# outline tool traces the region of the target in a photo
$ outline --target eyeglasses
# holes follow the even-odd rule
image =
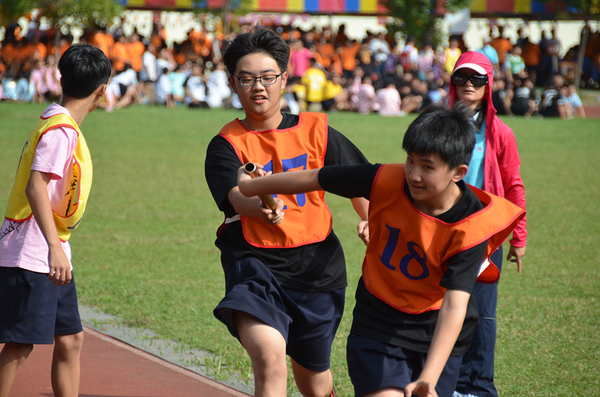
[[[484,75],[476,74],[470,76],[458,74],[452,76],[452,82],[457,86],[462,86],[466,85],[469,80],[474,87],[481,87],[488,84],[488,76]]]
[[[277,75],[267,75],[258,77],[254,77],[246,76],[242,77],[232,76],[238,80],[241,86],[254,86],[258,80],[263,86],[268,86],[272,85],[276,82],[278,77],[284,73],[281,73]]]

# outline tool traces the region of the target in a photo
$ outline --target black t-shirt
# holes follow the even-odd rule
[[[253,256],[263,260],[283,287],[310,292],[323,292],[344,288],[347,284],[344,254],[340,243],[333,231],[321,242],[293,248],[260,248],[252,246],[244,239],[241,222],[237,221],[221,226],[215,245],[221,250],[221,260],[226,275],[234,262],[245,256]],[[242,164],[234,149],[226,139],[217,134],[208,145],[205,163],[205,174],[207,182],[217,206],[228,217],[235,216],[236,212],[227,197],[229,191],[237,185],[237,173]],[[367,160],[360,150],[341,133],[328,126],[327,147],[325,157],[325,166],[344,164],[367,164]],[[277,129],[287,129],[296,126],[300,116],[283,113],[283,120]]]
[[[439,311],[431,311],[416,315],[402,312],[388,305],[371,294],[366,288],[361,277],[356,293],[356,304],[353,314],[353,321],[351,333],[371,338],[389,344],[424,353],[428,351],[436,325]],[[345,197],[362,197],[369,198],[375,177],[380,165],[369,164],[346,167],[330,167],[322,169],[319,173],[319,184],[327,191]],[[487,241],[453,256],[447,262],[448,268],[439,285],[447,289],[464,291],[471,293],[476,281],[479,268],[484,258],[487,245]],[[464,182],[460,181],[457,185],[464,193],[459,201],[449,210],[435,218],[447,223],[455,223],[469,216],[483,208],[482,203]],[[468,350],[476,328],[478,316],[476,304],[472,296],[468,304],[466,316],[463,327],[452,352],[453,357],[461,355]],[[403,188],[408,198],[413,201],[406,183]]]
[[[514,96],[511,103],[511,111],[516,114],[520,115],[524,115],[529,109],[529,105],[530,101],[535,101],[537,98],[535,91],[526,86],[522,86],[517,88],[514,92]]]
[[[563,104],[562,98],[559,93],[555,88],[552,87],[543,92],[541,101],[540,106],[540,114],[544,117],[560,117],[558,106]]]

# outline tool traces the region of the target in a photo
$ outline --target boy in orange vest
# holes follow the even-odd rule
[[[219,229],[216,245],[220,250],[226,281],[226,295],[214,311],[215,316],[228,326],[230,333],[239,339],[251,358],[255,381],[255,396],[286,396],[287,384],[286,354],[291,357],[295,381],[302,395],[324,397],[332,395],[333,381],[329,368],[331,346],[343,312],[347,281],[345,263],[341,244],[333,232],[331,215],[324,200],[324,191],[276,199],[274,211],[261,205],[259,199],[243,197],[237,187],[237,169],[249,160],[258,161],[275,174],[298,169],[317,169],[329,164],[368,164],[363,154],[346,138],[328,125],[326,114],[303,113],[299,115],[283,114],[280,110],[281,94],[288,80],[289,47],[277,34],[263,27],[236,37],[225,50],[223,59],[229,75],[229,84],[244,108],[245,118],[228,123],[208,146],[205,167],[206,178],[215,202],[227,219]],[[358,197],[353,202],[361,218],[366,220],[368,201]]]
[[[71,262],[71,250],[68,242],[71,231],[76,228],[82,218],[92,181],[92,165],[87,146],[79,128],[87,114],[96,108],[104,95],[111,72],[110,62],[101,50],[88,44],[72,46],[64,53],[59,62],[63,99],[60,105],[52,104],[45,111],[31,132],[23,150],[0,232],[0,336],[0,343],[5,343],[0,356],[0,397],[8,396],[17,373],[30,354],[35,344],[54,344],[51,381],[56,396],[76,397],[79,391],[80,355],[83,339],[83,330],[80,319]]]
[[[406,164],[335,166],[314,170],[265,176],[251,180],[241,168],[238,173],[238,188],[243,195],[290,194],[323,190],[349,198],[362,197],[370,199],[368,232],[363,235],[368,244],[356,296],[353,323],[347,346],[348,365],[356,396],[388,396],[435,395],[449,397],[453,394],[462,361],[461,357],[467,350],[477,325],[477,309],[470,294],[476,282],[497,282],[499,271],[487,258],[509,235],[516,224],[524,215],[524,211],[506,200],[465,184],[461,179],[466,175],[474,142],[471,111],[461,104],[453,108],[429,107],[410,125],[404,137],[403,148],[407,153]]]

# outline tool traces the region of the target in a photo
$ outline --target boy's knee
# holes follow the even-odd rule
[[[333,389],[333,381],[331,371],[320,372],[318,373],[304,369],[300,370],[294,365],[294,378],[299,391],[303,396],[310,397],[329,397]]]
[[[63,356],[66,356],[73,353],[80,353],[82,346],[84,337],[83,332],[78,332],[80,333],[69,335],[65,335],[55,336],[55,352]]]

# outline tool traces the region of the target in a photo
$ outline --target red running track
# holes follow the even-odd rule
[[[232,397],[247,397],[248,395],[196,373],[175,365],[106,335],[84,327],[84,340],[81,359],[81,372],[80,397]],[[50,378],[50,370],[53,345],[36,345],[17,376],[10,395],[12,397],[53,397]]]

